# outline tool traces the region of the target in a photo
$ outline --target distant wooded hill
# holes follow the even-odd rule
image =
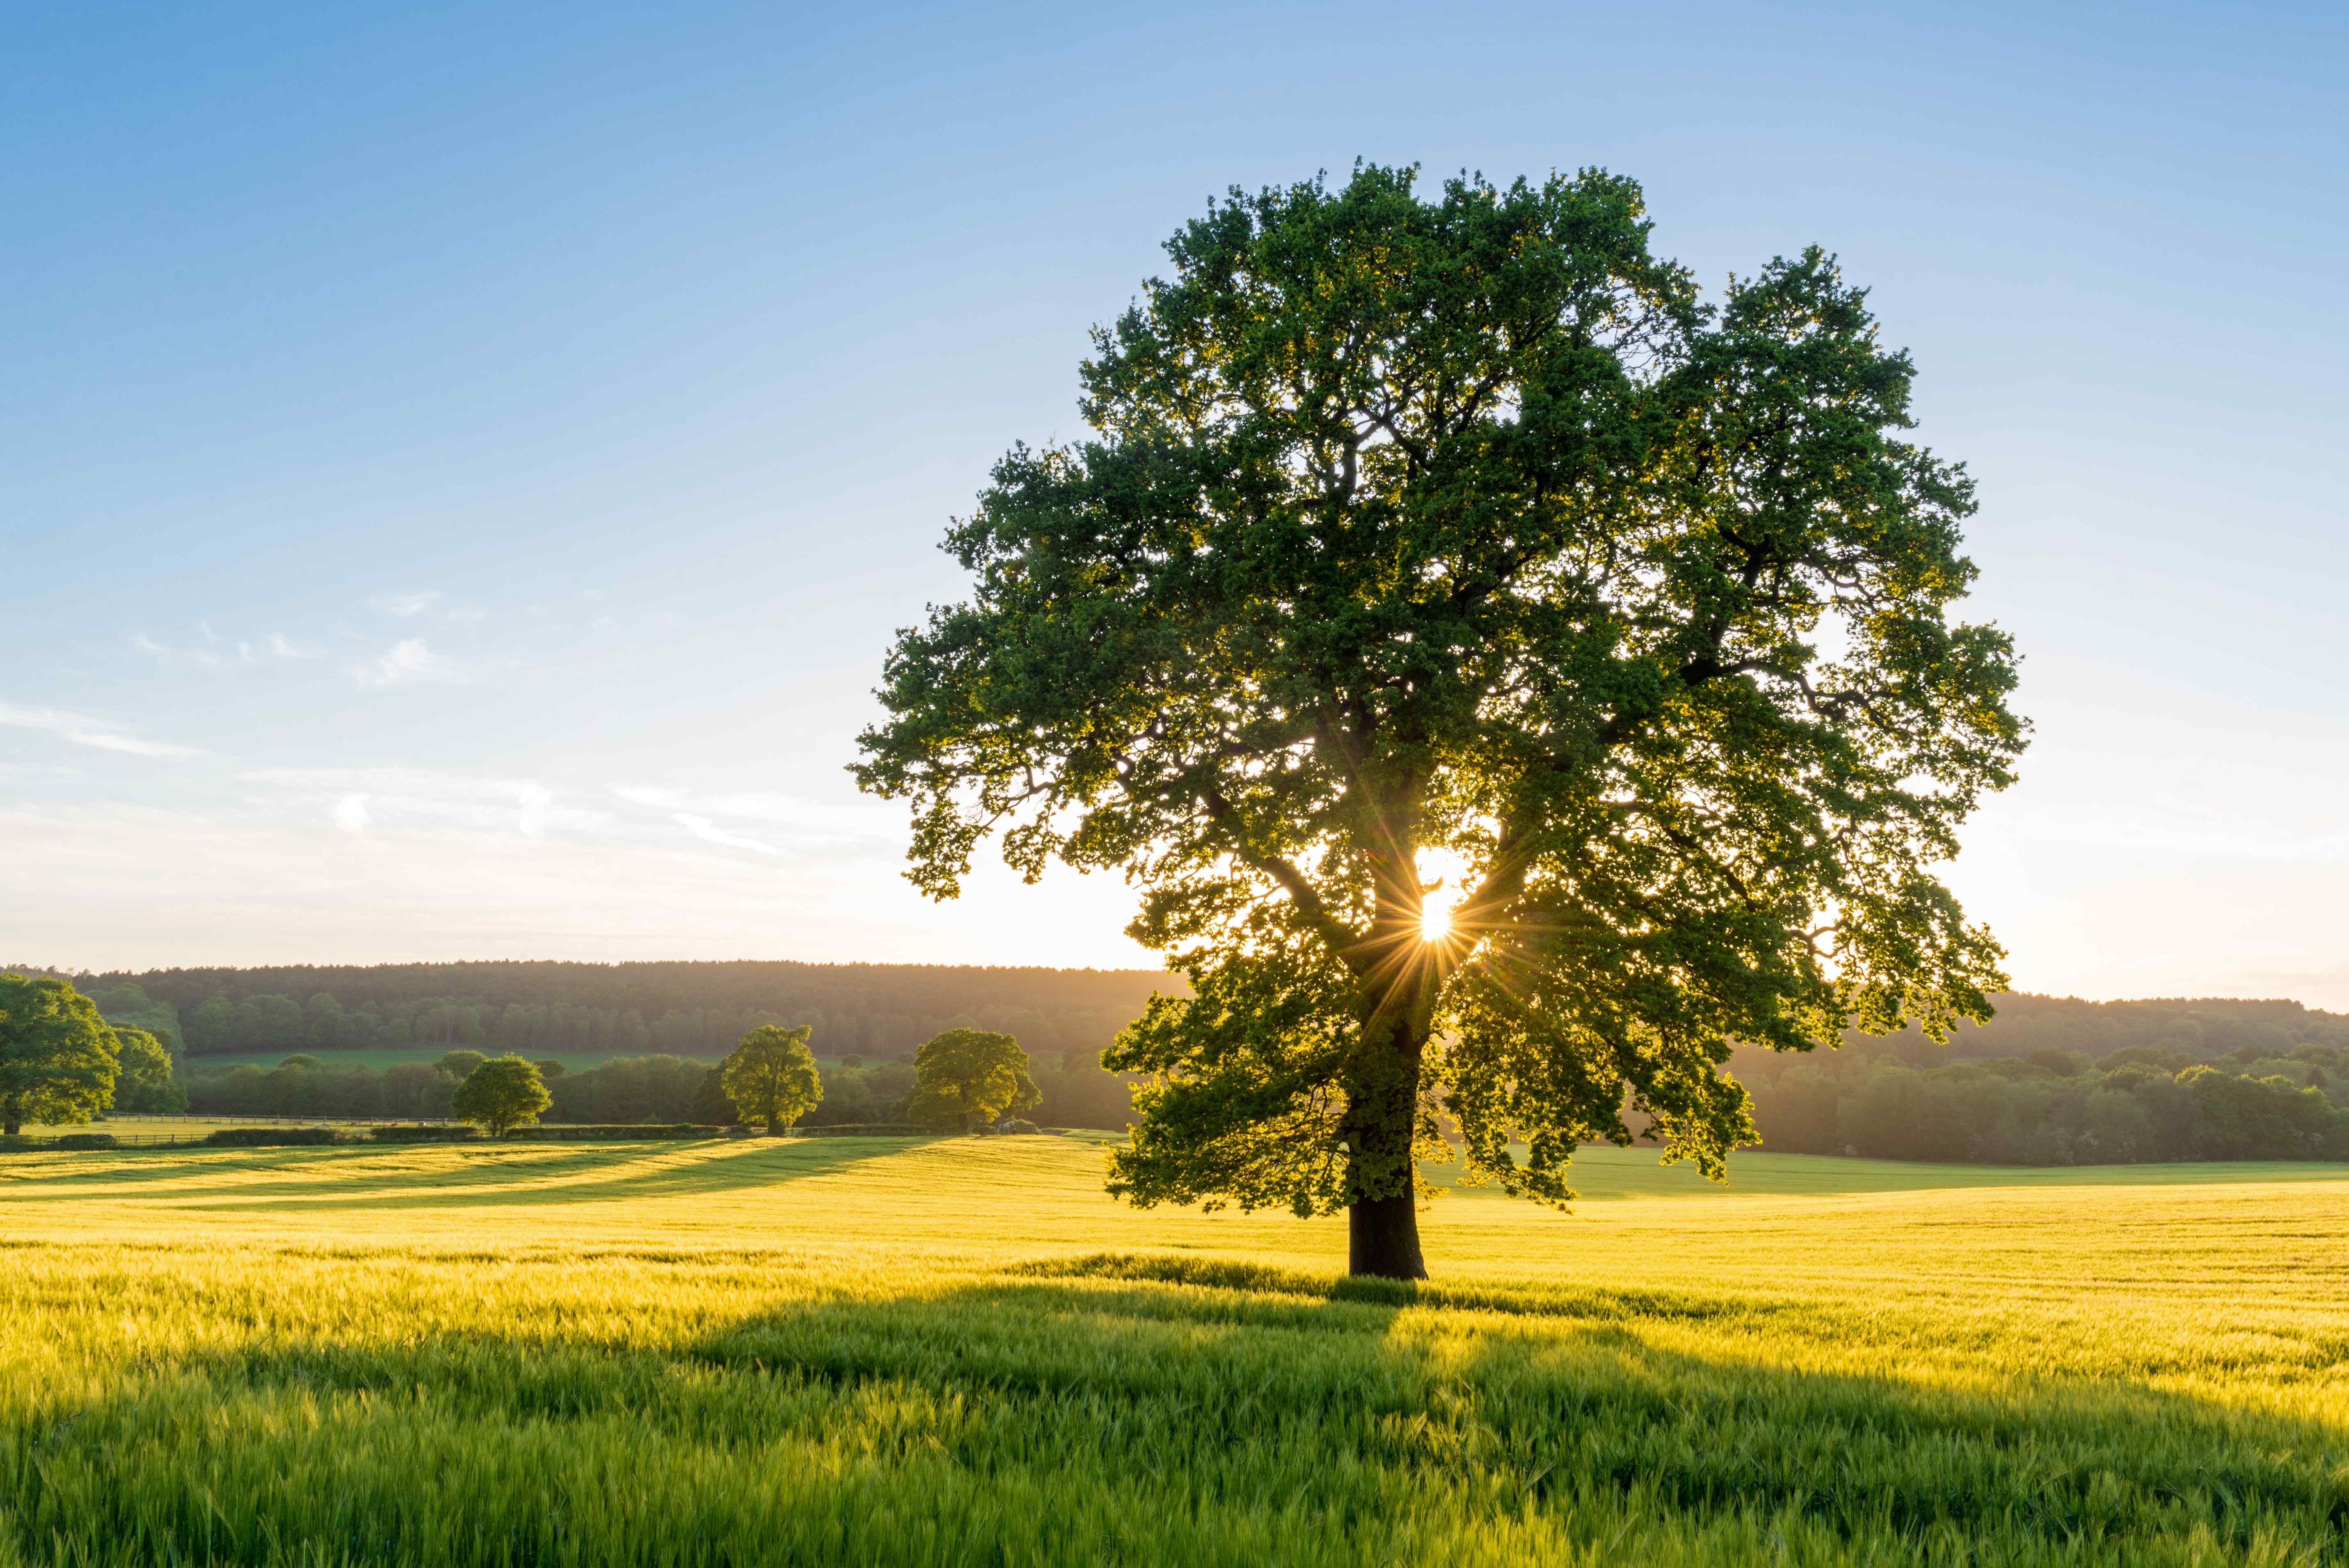
[[[1997,1015],[1987,1026],[1961,1026],[1950,1044],[1949,1056],[1957,1058],[2026,1057],[2042,1050],[2064,1051],[2098,1059],[2115,1050],[2136,1047],[2175,1053],[2200,1062],[2245,1053],[2281,1056],[2302,1045],[2349,1046],[2349,1016],[2312,1009],[2296,1001],[2201,998],[2095,1002],[2028,994],[2008,994],[1996,997]],[[1921,1056],[1937,1050],[1913,1028],[1890,1038],[1904,1055]]]
[[[441,1044],[499,1050],[722,1055],[756,1022],[812,1023],[820,1055],[889,1059],[961,1019],[1016,1035],[1034,1055],[1097,1054],[1140,1010],[1154,989],[1180,989],[1180,980],[1157,971],[749,962],[590,964],[551,961],[161,970],[69,975],[112,1017],[172,1035],[191,1054]],[[2290,1000],[2182,999],[2106,1002],[2012,993],[1997,998],[1998,1016],[1986,1026],[1963,1026],[1945,1055],[1912,1029],[1880,1044],[1913,1065],[2059,1051],[2095,1059],[2126,1047],[2147,1048],[2197,1061],[2280,1057],[2302,1045],[2349,1046],[2349,1016],[2313,1010]]]
[[[70,975],[111,1016],[154,1025],[169,1008],[172,1031],[191,1054],[443,1044],[493,1050],[723,1055],[757,1023],[812,1024],[819,1054],[886,1058],[908,1050],[958,1021],[1014,1034],[1036,1055],[1098,1054],[1156,991],[1182,984],[1159,971],[744,962],[692,963],[474,962],[460,964],[179,969]]]

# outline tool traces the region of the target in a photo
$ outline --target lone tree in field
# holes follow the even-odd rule
[[[747,1032],[721,1066],[720,1087],[740,1117],[747,1121],[763,1122],[768,1134],[776,1135],[822,1101],[823,1086],[809,1045],[812,1026],[791,1027],[767,1024]]]
[[[119,1068],[112,1031],[100,1016],[94,1003],[64,980],[0,973],[0,1133],[16,1136],[27,1122],[54,1125],[80,1123],[111,1104]]]
[[[916,1058],[916,1086],[906,1113],[910,1120],[928,1126],[970,1130],[989,1124],[1010,1110],[1029,1109],[1040,1103],[1040,1093],[1029,1072],[1030,1057],[1010,1035],[968,1028],[954,1028],[938,1035],[918,1048]]]
[[[486,1058],[454,1089],[450,1109],[458,1118],[479,1127],[492,1137],[502,1137],[517,1128],[533,1123],[553,1102],[535,1064],[512,1053]]]
[[[1963,470],[1908,442],[1911,362],[1880,346],[1863,296],[1817,249],[1770,263],[1705,305],[1685,269],[1651,256],[1640,188],[1600,171],[1501,189],[1463,178],[1422,201],[1410,170],[1362,166],[1341,191],[1317,181],[1216,203],[1168,243],[1174,271],[1096,341],[1080,374],[1092,439],[1009,453],[947,547],[976,578],[972,597],[900,635],[856,773],[865,789],[914,801],[913,882],[949,898],[988,834],[1031,880],[1050,861],[1121,869],[1145,891],[1131,933],[1191,979],[1191,998],[1158,997],[1103,1060],[1152,1077],[1109,1187],[1128,1199],[1349,1211],[1354,1272],[1420,1277],[1417,1160],[1440,1154],[1438,1110],[1455,1119],[1472,1176],[1561,1204],[1574,1148],[1645,1130],[1713,1176],[1754,1133],[1744,1089],[1717,1072],[1733,1037],[1797,1050],[1916,1020],[1931,1035],[1987,1013],[2003,953],[1931,873],[1981,795],[2006,785],[2023,738],[2008,637],[1951,616],[1975,573],[1959,549],[1973,491]]]

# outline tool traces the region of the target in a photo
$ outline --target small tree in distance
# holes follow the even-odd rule
[[[457,1117],[480,1127],[492,1137],[502,1137],[518,1127],[535,1122],[539,1114],[553,1103],[535,1064],[514,1054],[482,1060],[456,1089],[450,1106]]]
[[[763,1122],[768,1134],[777,1134],[823,1100],[822,1084],[809,1045],[812,1026],[788,1027],[768,1024],[747,1032],[722,1066],[720,1081],[724,1093],[744,1120]]]
[[[118,1070],[111,1034],[90,1000],[66,981],[48,976],[35,977],[0,973],[0,1132],[16,1136],[26,1121],[52,1124],[78,1123],[110,1105]]]
[[[484,1053],[471,1049],[455,1049],[445,1053],[435,1064],[439,1069],[461,1081],[466,1079],[490,1059]]]
[[[1010,1035],[968,1028],[946,1030],[920,1047],[916,1058],[916,1086],[906,1112],[914,1122],[968,1130],[993,1122],[1009,1110],[1028,1109],[1040,1103],[1040,1093],[1029,1073],[1030,1057]]]

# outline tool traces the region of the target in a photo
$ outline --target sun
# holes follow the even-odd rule
[[[1432,943],[1441,941],[1451,934],[1453,923],[1450,908],[1430,903],[1423,905],[1421,919],[1421,938],[1423,942]]]

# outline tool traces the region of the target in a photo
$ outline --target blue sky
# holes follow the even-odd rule
[[[1646,184],[1661,249],[1711,283],[1814,241],[1836,251],[1920,366],[1921,437],[1978,476],[1979,609],[2017,634],[2037,738],[2021,785],[1982,815],[1951,878],[2008,943],[2018,984],[2086,995],[2268,995],[2349,1008],[2349,712],[2341,675],[2349,329],[2339,276],[2349,222],[2349,20],[2338,7],[1383,6],[608,7],[53,7],[11,23],[0,130],[9,242],[0,253],[0,533],[11,572],[0,606],[0,957],[81,965],[483,956],[776,957],[1137,963],[1113,880],[986,878],[960,905],[930,906],[895,879],[903,823],[843,776],[890,633],[957,586],[935,542],[1010,442],[1076,434],[1073,373],[1089,325],[1117,312],[1210,194],[1378,160],[1508,177],[1599,164]]]

